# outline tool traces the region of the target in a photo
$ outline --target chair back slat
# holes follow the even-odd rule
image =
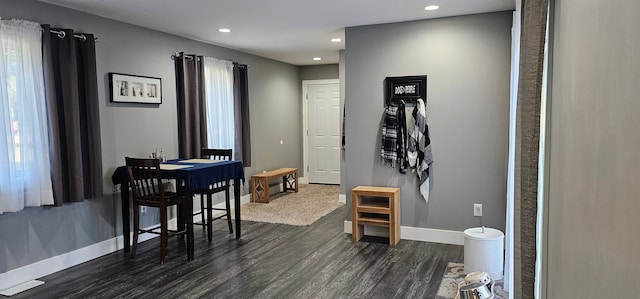
[[[126,157],[126,163],[130,185],[133,193],[134,200],[140,200],[157,201],[164,196],[164,188],[162,188],[162,181],[160,169],[160,159],[134,158]]]
[[[232,149],[220,149],[202,148],[201,151],[201,158],[204,159],[220,160],[224,161],[228,161],[232,160]],[[220,183],[215,183],[211,185],[211,188],[216,188],[221,187],[226,185],[226,183],[224,182],[218,182]]]
[[[201,158],[205,159],[222,160],[232,160],[232,149],[218,149],[202,148],[201,151]]]

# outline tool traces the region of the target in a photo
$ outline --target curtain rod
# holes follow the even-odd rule
[[[175,53],[171,55],[171,59],[174,60],[175,60],[175,58],[182,56],[183,56],[187,59],[192,60],[198,55],[192,54],[184,54],[184,55],[180,52],[175,52]]]
[[[52,30],[48,30],[52,33],[53,33],[57,34],[59,38],[64,38],[66,37],[66,33],[64,31]],[[79,38],[83,41],[86,41],[86,36],[82,34],[74,34],[74,37]],[[96,37],[94,37],[94,41],[96,41],[99,39]]]
[[[170,56],[172,60],[176,60],[174,59],[181,56],[183,56],[187,59],[191,59],[189,60],[195,59],[193,58],[198,56],[195,54],[181,54],[181,52],[176,52]],[[243,68],[247,68],[249,67],[245,64],[243,64],[236,62],[232,62],[238,64],[238,67]]]

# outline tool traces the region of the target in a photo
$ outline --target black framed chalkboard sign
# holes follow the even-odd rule
[[[386,77],[385,82],[385,98],[386,104],[399,102],[400,100],[404,100],[406,104],[415,104],[415,103],[419,97],[426,101],[427,89],[427,75],[422,76],[413,76],[391,77]]]

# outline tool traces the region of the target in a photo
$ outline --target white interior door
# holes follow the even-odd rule
[[[341,119],[340,106],[340,98],[339,83],[324,83],[322,84],[307,84],[307,106],[308,140],[308,161],[307,174],[309,183],[340,184],[340,156],[341,138],[340,123]]]

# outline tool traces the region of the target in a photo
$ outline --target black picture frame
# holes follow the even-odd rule
[[[427,75],[421,75],[419,76],[386,77],[385,82],[385,103],[387,104],[400,102],[400,100],[404,100],[406,104],[415,104],[418,98],[420,98],[426,101],[427,91]]]
[[[127,103],[150,104],[162,104],[162,78],[109,72],[110,101],[116,103]]]

